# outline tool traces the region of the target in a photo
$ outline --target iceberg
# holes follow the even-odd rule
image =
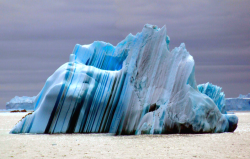
[[[250,98],[250,93],[246,94],[248,95],[244,95],[240,94],[238,98]]]
[[[10,100],[10,101],[6,103],[6,109],[9,110],[25,109],[28,110],[34,110],[34,105],[36,97],[37,96],[29,97],[25,96],[21,97],[15,96],[15,97]]]
[[[232,132],[237,128],[238,118],[233,114],[222,114],[219,107],[213,99],[198,90],[195,78],[195,64],[193,58],[186,49],[184,43],[173,49],[170,53],[169,48],[170,39],[166,33],[166,27],[158,28],[157,26],[146,24],[141,32],[134,35],[130,34],[122,41],[115,46],[101,41],[96,41],[88,45],[81,45],[77,44],[69,58],[69,62],[64,64],[53,73],[47,80],[42,90],[37,96],[33,113],[26,116],[16,124],[10,133],[44,133],[48,134],[57,133],[109,133],[121,135],[158,134],[181,133],[209,133]]]
[[[246,95],[241,95],[240,93],[239,97],[235,98],[226,98],[225,103],[225,107],[227,111],[250,111],[250,93]]]
[[[213,100],[216,105],[222,114],[226,114],[227,113],[225,109],[225,96],[224,92],[221,92],[221,90],[222,88],[218,86],[214,85],[213,84],[208,82],[209,83],[203,84],[198,85],[198,90],[202,93],[206,95]]]

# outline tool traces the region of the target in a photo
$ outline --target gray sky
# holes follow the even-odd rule
[[[36,2],[31,0],[0,0],[0,109],[4,109],[7,102],[16,95],[21,96],[30,96],[37,95],[43,86],[46,80],[59,66],[68,61],[70,55],[76,43],[83,44],[88,44],[98,40],[109,42],[114,45],[121,41],[130,33],[135,34],[141,31],[145,23],[156,24],[159,28],[166,24],[168,34],[171,40],[170,45],[171,50],[184,42],[187,49],[194,58],[196,63],[196,79],[198,84],[208,82],[221,86],[227,97],[235,97],[241,94],[245,94],[250,93],[250,1],[246,0],[241,0],[237,1],[233,0],[192,0],[188,1],[184,0],[159,1],[139,0],[134,3],[134,0],[118,1],[73,0],[69,1],[63,0],[45,0]]]

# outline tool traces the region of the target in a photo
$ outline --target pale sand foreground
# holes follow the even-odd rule
[[[39,135],[14,135],[8,133],[18,120],[19,120],[27,113],[0,113],[0,158],[73,158],[151,158],[231,158],[250,158],[250,112],[240,112],[235,114],[239,117],[239,122],[238,127],[234,133],[208,134],[189,134],[157,135],[125,136],[114,136],[102,134],[85,134]]]

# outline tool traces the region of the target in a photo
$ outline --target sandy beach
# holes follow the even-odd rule
[[[250,158],[250,112],[235,112],[239,119],[238,127],[234,133],[206,134],[182,134],[160,135],[121,136],[114,136],[107,134],[55,134],[51,135],[9,134],[10,129],[27,113],[10,113],[4,112],[0,114],[0,159],[11,158],[92,158],[170,158]]]

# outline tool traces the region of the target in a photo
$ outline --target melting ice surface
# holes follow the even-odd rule
[[[146,24],[142,31],[134,36],[130,34],[116,46],[103,42],[95,42],[89,45],[76,45],[73,52],[70,56],[70,61],[66,63],[56,70],[54,74],[48,78],[42,90],[37,96],[34,113],[28,115],[15,125],[10,133],[101,133],[128,134],[155,134],[178,133],[186,133],[229,132],[234,131],[237,126],[238,120],[237,116],[230,114],[223,114],[220,112],[221,108],[210,96],[202,93],[198,90],[195,79],[195,66],[193,58],[187,51],[184,44],[181,45],[170,52],[168,47],[170,39],[167,35],[165,26],[162,28]]]

